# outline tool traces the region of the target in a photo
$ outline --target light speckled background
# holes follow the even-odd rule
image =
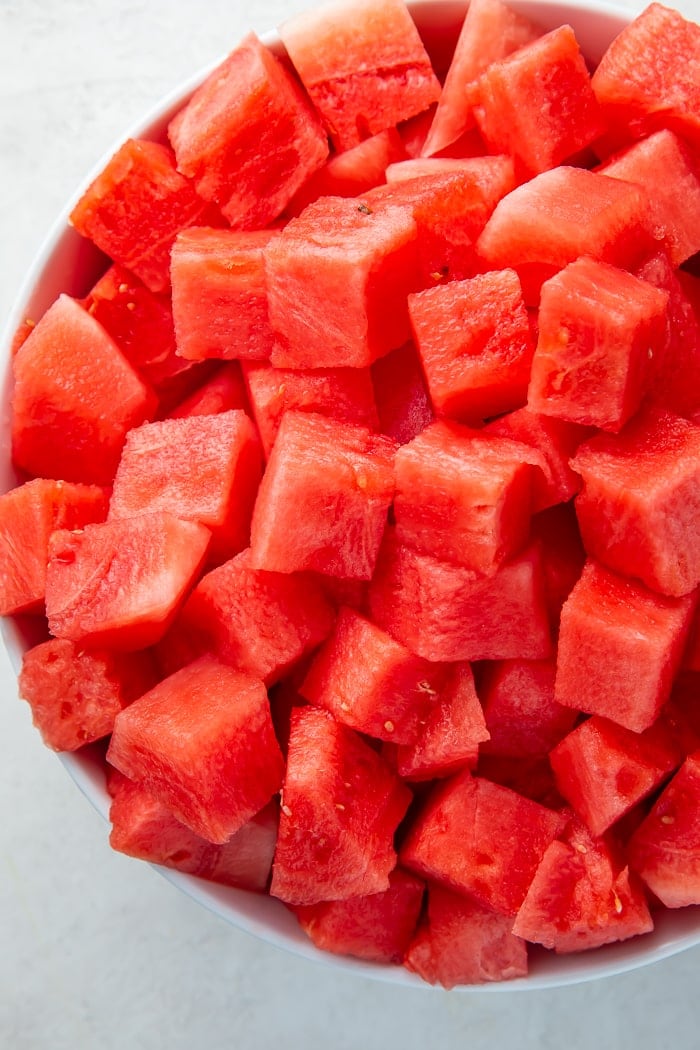
[[[313,1050],[423,1050],[427,1047],[516,1048],[686,1050],[698,1047],[700,948],[640,971],[588,985],[528,994],[445,993],[430,989],[410,991],[334,973],[279,952],[226,925],[177,892],[153,870],[109,851],[106,826],[75,788],[56,758],[42,747],[25,706],[17,701],[13,674],[4,651],[0,655],[0,1045],[8,1050],[158,1050],[162,1047]],[[182,79],[232,46],[248,28],[264,31],[304,4],[298,0],[260,0],[248,10],[235,0],[184,4],[181,0],[0,0],[0,320],[4,318],[47,228],[85,174],[132,122]],[[700,19],[700,0],[683,0],[682,9]]]

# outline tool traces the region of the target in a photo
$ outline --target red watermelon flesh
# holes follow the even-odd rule
[[[479,776],[509,789],[550,809],[563,809],[566,803],[557,790],[548,756],[513,757],[488,754],[481,752],[475,772]]]
[[[617,35],[603,56],[593,76],[593,88],[600,103],[609,131],[620,142],[628,142],[642,137],[659,128],[668,128],[695,143],[700,143],[700,27],[684,18],[679,12],[658,3],[651,3]]]
[[[15,463],[35,476],[104,485],[111,484],[127,431],[150,416],[156,407],[155,397],[99,323],[68,295],[61,295],[45,314],[15,356],[13,364],[15,384],[12,396],[12,455]]]
[[[444,669],[416,656],[369,620],[349,608],[340,608],[333,632],[314,658],[300,687],[301,694],[314,705],[330,711],[338,721],[374,738],[411,745],[419,739],[436,703],[444,676]]]
[[[555,841],[547,848],[514,923],[513,933],[560,953],[587,950],[649,932],[654,928],[642,887],[627,866],[622,865],[605,839],[592,837],[582,825],[574,823],[567,833],[566,841]]]
[[[388,891],[390,874],[397,862],[392,838],[412,798],[409,789],[392,773],[378,754],[353,730],[336,722],[330,713],[309,706],[292,711],[290,741],[282,797],[280,825],[270,893],[291,904],[303,905]]]
[[[0,496],[0,615],[41,612],[43,608],[46,585],[46,568],[49,540],[52,532],[58,529],[77,529],[90,522],[105,520],[108,506],[108,492],[100,487],[38,478],[31,480]]]
[[[189,360],[217,359],[268,360],[275,343],[275,336],[269,323],[264,264],[264,249],[279,232],[272,230],[241,231],[194,227],[180,233],[174,243],[171,255],[172,303],[178,355]]]
[[[524,940],[511,934],[512,918],[499,914],[468,897],[455,893],[434,882],[428,888],[427,915],[419,927],[409,947],[404,960],[408,969],[418,974],[427,982],[441,985],[448,990],[460,984],[477,984],[525,977],[528,971],[527,946]]]
[[[208,842],[179,821],[168,808],[145,788],[112,769],[109,780],[112,799],[109,816],[112,826],[109,840],[112,848],[128,855],[226,885],[262,892],[267,887],[275,846],[279,808],[276,801],[270,802],[221,845]]]
[[[473,105],[473,90],[479,77],[489,65],[521,47],[538,36],[539,30],[531,21],[497,0],[472,0],[467,11],[438,104],[437,109],[422,151],[424,156],[432,156],[454,143],[474,124]]]
[[[440,86],[417,30],[405,5],[399,0],[335,0],[330,4],[295,15],[279,27],[280,37],[304,86],[322,118],[337,149],[347,150],[367,138],[421,112],[439,98]]]
[[[327,140],[311,108],[294,80],[273,54],[251,32],[198,89],[188,103],[171,122],[168,131],[176,156],[178,169],[192,179],[202,197],[217,204],[233,228],[261,229],[280,214],[307,177],[322,165],[328,154]]]
[[[250,552],[246,550],[204,575],[194,588],[172,628],[171,637],[164,640],[161,650],[167,659],[186,660],[205,652],[213,652],[223,661],[271,684],[285,675],[298,660],[321,643],[332,630],[334,612],[319,582],[309,574],[283,574],[258,570],[251,565]]]
[[[673,679],[679,668],[696,601],[694,594],[681,598],[671,598],[656,594],[640,584],[611,572],[595,562],[589,561],[562,609],[557,658],[555,697],[559,703],[584,712],[601,715],[636,733],[640,733],[652,725],[669,696]]]
[[[164,634],[178,607],[203,564],[211,534],[205,526],[177,518],[165,511],[89,525],[77,531],[59,530],[52,534],[49,544],[46,584],[46,608],[50,631],[54,636],[86,644],[117,649],[141,649],[153,644]]]
[[[398,129],[406,153],[409,159],[459,158],[484,156],[487,147],[475,126],[465,132],[453,143],[433,156],[427,157],[422,156],[424,148],[437,108],[437,104],[433,104],[421,113],[412,118],[399,124]]]
[[[400,445],[408,442],[433,421],[434,415],[419,357],[413,343],[409,342],[372,363],[371,372],[380,431],[392,438]]]
[[[576,509],[584,544],[588,552],[616,571],[641,579],[649,587],[672,596],[690,594],[700,582],[700,547],[697,542],[700,519],[700,426],[668,413],[649,408],[638,413],[618,436],[600,434],[581,445],[572,461],[572,466],[583,477],[583,487],[576,499]]]
[[[539,544],[542,556],[545,597],[554,636],[558,634],[560,615],[563,604],[577,581],[583,568],[586,558],[578,527],[575,511],[572,503],[561,503],[533,516],[531,526],[533,541]]]
[[[557,703],[554,689],[556,668],[554,659],[537,661],[514,659],[487,664],[479,684],[479,694],[489,737],[481,746],[480,753],[514,757],[546,755],[572,729],[577,718],[577,713]]]
[[[167,418],[180,418],[201,415],[212,415],[238,409],[250,412],[248,401],[239,363],[234,360],[220,366],[215,373],[184,399],[170,410]]]
[[[688,645],[681,672],[676,676],[669,700],[662,710],[659,720],[671,733],[678,751],[684,757],[700,748],[700,674],[695,670],[687,670],[687,661]]]
[[[312,570],[343,578],[371,579],[394,490],[393,462],[395,445],[388,437],[371,433],[365,428],[332,420],[317,414],[289,411],[284,416],[256,499],[251,530],[251,564],[254,568],[280,572]]]
[[[378,422],[370,370],[361,368],[309,369],[296,370],[275,368],[263,362],[245,364],[243,372],[250,402],[266,458],[270,455],[283,414],[289,410],[312,412],[375,430]]]
[[[223,561],[248,546],[253,505],[262,472],[260,447],[253,423],[241,409],[216,415],[193,416],[144,424],[129,431],[116,474],[110,502],[109,520],[129,518],[139,514],[166,511],[182,519],[201,523],[212,531],[209,559]]]
[[[631,866],[666,907],[675,908],[700,903],[700,753],[694,752],[686,760],[655,803],[649,814],[632,836],[628,849]]]
[[[115,261],[130,270],[154,293],[166,292],[170,284],[170,249],[178,231],[193,224],[215,220],[215,213],[195,191],[191,183],[176,169],[172,152],[164,145],[144,140],[129,139],[120,148],[93,182],[73,210],[70,219],[75,228]]]
[[[40,731],[45,744],[56,751],[74,751],[84,745],[106,737],[111,733],[117,713],[152,686],[156,681],[155,668],[149,652],[115,654],[110,649],[87,649],[68,640],[52,638],[28,650],[24,655],[19,680],[19,695],[29,703],[34,724]]]
[[[416,344],[425,374],[431,399],[437,413],[467,422],[478,423],[489,417],[521,407],[525,403],[534,346],[519,279],[514,270],[504,269],[426,289],[409,296],[409,311]]]
[[[465,771],[434,787],[409,829],[400,852],[401,864],[422,877],[439,882],[447,888],[474,898],[481,904],[504,915],[516,915],[544,852],[566,823],[566,817],[501,786]]]
[[[386,183],[394,184],[414,179],[440,175],[459,174],[478,187],[482,194],[485,206],[483,217],[484,223],[500,199],[517,186],[512,158],[505,155],[492,156],[477,154],[470,156],[416,158],[395,162],[386,168]]]
[[[305,932],[318,948],[338,954],[353,956],[379,963],[396,964],[401,963],[413,935],[419,916],[424,890],[424,882],[396,867],[389,875],[389,888],[382,892],[335,901],[327,901],[294,908],[296,916]]]
[[[279,339],[269,358],[276,368],[362,367],[405,342],[409,334],[406,295],[418,285],[417,227],[412,212],[398,206],[375,209],[360,200],[328,196],[309,205],[299,217],[292,219],[264,251],[270,322]]]

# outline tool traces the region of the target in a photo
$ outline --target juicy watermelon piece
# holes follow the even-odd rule
[[[330,196],[343,197],[355,197],[385,182],[385,170],[390,164],[403,160],[406,155],[401,137],[395,128],[390,128],[368,138],[349,149],[339,153],[332,154],[326,163],[308,179],[294,197],[285,210],[287,216],[298,216],[306,207],[320,197]]]
[[[700,581],[700,547],[696,541],[700,524],[700,427],[668,413],[650,409],[638,413],[618,436],[598,435],[581,445],[572,461],[572,467],[583,477],[583,489],[576,499],[576,509],[584,543],[589,554],[621,573],[639,578],[648,586],[665,594],[680,596],[692,592]]]
[[[49,558],[46,579],[46,609],[51,633],[55,636],[90,645],[119,649],[139,649],[154,644],[165,632],[186,592],[202,566],[210,539],[209,529],[200,524],[181,520],[165,511],[87,525],[82,530],[53,532],[49,544]]]
[[[400,869],[395,869],[389,875],[389,888],[383,892],[336,901],[327,901],[305,906],[298,906],[294,910],[302,928],[318,948],[338,954],[353,956],[379,963],[401,963],[413,935],[419,916],[424,890],[424,882]]]
[[[291,220],[279,236],[268,244],[265,253],[270,323],[279,337],[270,358],[272,365],[284,368],[361,367],[405,342],[409,333],[406,297],[417,285],[417,226],[411,214],[401,207],[373,210],[361,201],[328,196],[310,205],[300,216]]]
[[[328,154],[328,143],[314,113],[292,77],[272,53],[251,32],[240,44],[209,76],[170,123],[168,133],[176,155],[178,169],[193,180],[200,195],[206,200],[216,202],[232,227],[244,229],[262,228],[279,215],[308,176],[323,164]]]
[[[241,231],[194,227],[180,233],[174,243],[171,256],[172,304],[178,352],[184,359],[199,360],[211,358],[251,360],[266,360],[271,353],[276,339],[269,323],[264,266],[264,248],[279,233],[273,230]]]
[[[562,606],[578,579],[585,563],[586,556],[581,539],[573,503],[557,505],[533,516],[531,530],[533,541],[539,545],[542,552],[545,597],[554,636],[558,634],[560,616]]]
[[[135,858],[171,868],[215,882],[261,892],[266,888],[273,859],[278,823],[278,804],[273,801],[252,817],[221,846],[207,841],[179,821],[168,808],[145,788],[113,770],[110,777],[110,791],[112,798],[109,816],[112,826],[109,839],[112,848]]]
[[[528,303],[537,304],[542,282],[571,262],[583,255],[624,268],[641,258],[650,245],[647,194],[641,187],[577,167],[560,166],[536,176],[506,195],[496,206],[477,242],[477,249],[489,268],[512,267],[521,276]]]
[[[409,342],[374,362],[371,372],[380,431],[392,438],[400,445],[408,442],[433,421],[434,416],[418,354],[413,343]]]
[[[593,716],[573,730],[552,749],[550,758],[558,789],[595,837],[599,836],[640,801],[655,791],[677,766],[681,757],[666,726],[658,720],[642,733],[636,733],[599,716]]]
[[[281,787],[285,764],[275,737],[266,690],[262,682],[205,656],[165,679],[123,711],[116,718],[106,759],[126,776],[145,787],[192,831],[213,843],[223,844],[250,820]]]
[[[365,139],[421,112],[439,98],[440,86],[417,30],[403,0],[335,0],[320,7],[296,15],[284,22],[278,30],[283,43],[302,82],[325,124],[337,150],[347,150]]]
[[[479,77],[490,65],[535,39],[541,32],[536,25],[498,0],[472,0],[469,5],[433,120],[422,150],[423,156],[432,156],[456,142],[474,123],[474,89]]]
[[[343,578],[371,579],[394,488],[393,463],[395,445],[388,437],[371,434],[366,428],[331,420],[314,413],[288,412],[284,415],[256,500],[251,529],[251,565],[255,568],[279,572],[312,570]]]
[[[471,896],[482,905],[504,915],[516,915],[545,850],[564,827],[566,817],[519,795],[515,792],[465,771],[436,786],[431,792],[410,826],[400,852],[401,864],[422,877],[435,881],[456,892]]]
[[[44,315],[16,355],[13,362],[15,383],[12,398],[12,444],[15,463],[35,476],[104,485],[111,483],[128,429],[145,421],[155,410],[156,399],[99,323],[68,295],[61,295]]]
[[[400,447],[395,458],[396,488],[394,511],[397,539],[402,543],[439,559],[456,563],[489,575],[524,546],[528,540],[534,478],[540,471],[539,456],[528,446],[440,420],[429,426],[410,442]]]
[[[555,696],[559,703],[588,713],[601,715],[638,734],[652,725],[669,696],[673,679],[680,665],[696,601],[695,594],[675,599],[659,595],[631,580],[615,574],[590,560],[562,609],[557,657]]]
[[[416,158],[395,162],[386,168],[386,182],[396,187],[396,183],[440,175],[459,174],[469,182],[477,186],[484,200],[483,223],[502,197],[513,190],[517,185],[512,158],[504,155],[488,156],[478,154],[473,156]]]
[[[283,414],[289,410],[315,412],[346,423],[356,424],[374,431],[378,422],[370,371],[362,368],[313,369],[294,370],[274,368],[264,363],[246,363],[243,372],[250,402],[266,458],[270,455]]]
[[[463,281],[454,281],[418,292],[408,297],[410,318],[433,405],[438,413],[469,422],[479,422],[491,416],[517,408],[525,403],[534,345],[518,276],[513,270],[506,269],[478,275]]]
[[[559,953],[586,950],[652,931],[653,923],[642,887],[626,866],[622,865],[605,839],[592,837],[581,824],[574,823],[567,833],[566,840],[553,842],[546,850],[513,926],[513,933]]]
[[[482,745],[482,753],[513,757],[540,756],[546,754],[572,729],[577,718],[577,713],[555,701],[555,678],[556,668],[554,659],[535,661],[512,659],[489,664],[479,683],[479,694],[489,737]]]
[[[211,530],[210,559],[223,561],[248,546],[252,509],[262,472],[260,447],[253,423],[243,411],[235,410],[214,416],[193,416],[148,423],[129,432],[116,474],[109,509],[109,520],[128,518],[139,514],[166,511],[182,519],[201,523]]]
[[[610,132],[621,142],[643,137],[658,128],[668,128],[700,145],[700,27],[684,18],[679,12],[658,3],[652,3],[615,37],[602,58],[594,74],[592,83]]]
[[[57,529],[74,529],[83,527],[86,523],[104,520],[108,506],[108,493],[100,487],[43,479],[33,479],[0,496],[0,615],[42,612],[46,586],[46,567],[50,535]]]
[[[319,582],[310,574],[283,574],[258,570],[250,565],[250,552],[246,550],[204,575],[193,590],[161,647],[166,666],[171,667],[206,652],[213,652],[223,661],[270,684],[279,679],[300,659],[324,640],[333,628],[334,612]]]
[[[369,593],[370,608],[376,622],[416,654],[433,661],[452,661],[513,658],[540,659],[550,656],[551,642],[545,602],[541,555],[537,548],[531,547],[521,555],[504,564],[494,575],[487,577],[467,568],[433,558],[401,544],[390,527],[384,539]]]
[[[249,406],[240,366],[237,361],[231,361],[219,367],[214,374],[169,412],[169,418],[180,418],[201,415],[214,415],[233,410],[240,409],[249,412]]]
[[[636,183],[645,188],[648,194],[656,238],[664,241],[673,267],[679,266],[700,249],[700,158],[695,159],[688,148],[671,130],[663,129],[634,144],[604,163],[598,170],[607,176]]]
[[[19,678],[19,696],[30,704],[34,724],[39,730],[46,745],[56,751],[72,751],[111,734],[116,714],[155,684],[155,669],[149,653],[114,653],[107,649],[86,649],[68,640],[50,639],[25,651]]]
[[[301,694],[314,705],[330,711],[338,721],[374,738],[411,745],[419,739],[434,707],[444,676],[444,669],[417,657],[370,621],[349,608],[341,608],[333,632],[314,658],[300,687]]]
[[[336,722],[328,712],[309,707],[293,710],[279,831],[270,892],[290,904],[303,905],[388,891],[390,874],[397,863],[392,839],[411,799],[411,793],[388,768],[381,758],[355,731]]]
[[[452,666],[429,712],[420,736],[413,744],[396,745],[391,754],[385,746],[384,753],[396,768],[402,779],[412,781],[423,781],[446,777],[465,767],[472,768],[476,766],[480,745],[489,738],[483,712],[476,692],[470,663],[462,662]]]
[[[480,131],[491,152],[508,154],[514,157],[519,168],[530,176],[552,168],[591,144],[604,129],[602,116],[592,88],[587,66],[571,26],[563,25],[524,45],[514,53],[492,63],[478,80],[474,90],[474,112]]]
[[[430,157],[423,157],[423,151],[438,106],[434,104],[417,116],[399,124],[398,129],[408,158],[412,160],[481,157],[486,153],[486,146],[476,127],[471,128],[463,133],[454,143]]]
[[[631,868],[638,873],[652,892],[670,909],[700,903],[700,753],[694,752],[686,760],[655,803],[649,814],[632,836],[628,848]]]
[[[74,227],[112,259],[134,273],[154,293],[166,292],[170,285],[170,250],[178,230],[215,217],[205,200],[198,196],[189,180],[176,170],[172,152],[164,145],[144,140],[129,139],[124,143],[89,187],[71,213],[70,220]]]
[[[502,756],[486,753],[482,748],[475,771],[478,776],[507,788],[550,809],[557,810],[563,809],[566,803],[557,790],[548,756],[519,757]]]
[[[406,953],[405,966],[432,984],[440,984],[448,990],[458,985],[474,984],[513,979],[526,976],[528,969],[526,941],[511,934],[512,920],[509,916],[503,916],[460,894],[453,893],[436,883],[428,887],[427,916],[421,924]]]
[[[532,410],[573,422],[617,432],[637,410],[653,376],[652,360],[662,349],[665,338],[668,294],[619,269],[589,258],[580,258],[566,267],[542,286],[539,314],[539,336],[533,360],[528,395],[528,407]]]

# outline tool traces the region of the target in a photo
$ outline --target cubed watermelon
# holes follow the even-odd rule
[[[480,748],[484,754],[518,757],[545,755],[572,729],[578,714],[555,700],[555,679],[556,667],[554,659],[537,661],[513,659],[486,665],[479,682],[479,692],[489,737]]]
[[[392,438],[399,444],[408,442],[433,421],[434,415],[419,357],[413,343],[409,342],[372,363],[371,372],[380,431]]]

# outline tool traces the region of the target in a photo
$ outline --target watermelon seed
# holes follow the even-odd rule
[[[288,817],[292,817],[292,812],[291,808],[287,805],[282,803],[281,807],[281,811]]]
[[[619,914],[623,911],[623,905],[621,900],[616,893],[614,896],[614,905],[616,913]]]
[[[126,304],[126,308],[131,311],[133,311],[137,308],[135,302],[129,302]]]
[[[587,852],[587,848],[581,843],[577,844],[576,843],[575,849],[581,854],[586,854]]]
[[[342,701],[340,701],[339,705],[340,709],[344,711],[349,711],[350,709],[350,705],[346,703],[348,702]]]
[[[366,204],[362,203],[358,206],[358,212],[368,215],[372,215],[372,211]]]
[[[341,803],[336,803],[335,805],[338,810],[344,811],[345,809],[345,805]]]
[[[662,824],[668,825],[673,824],[675,818],[670,815],[663,815],[660,819]]]
[[[118,290],[120,294],[125,294],[128,290],[128,285],[125,283],[123,283],[119,286]]]
[[[384,728],[388,733],[392,733],[395,728],[393,721],[387,720],[384,724]]]
[[[424,680],[418,683],[418,687],[419,691],[432,695],[432,696],[437,695],[437,691],[432,687],[430,681]]]

